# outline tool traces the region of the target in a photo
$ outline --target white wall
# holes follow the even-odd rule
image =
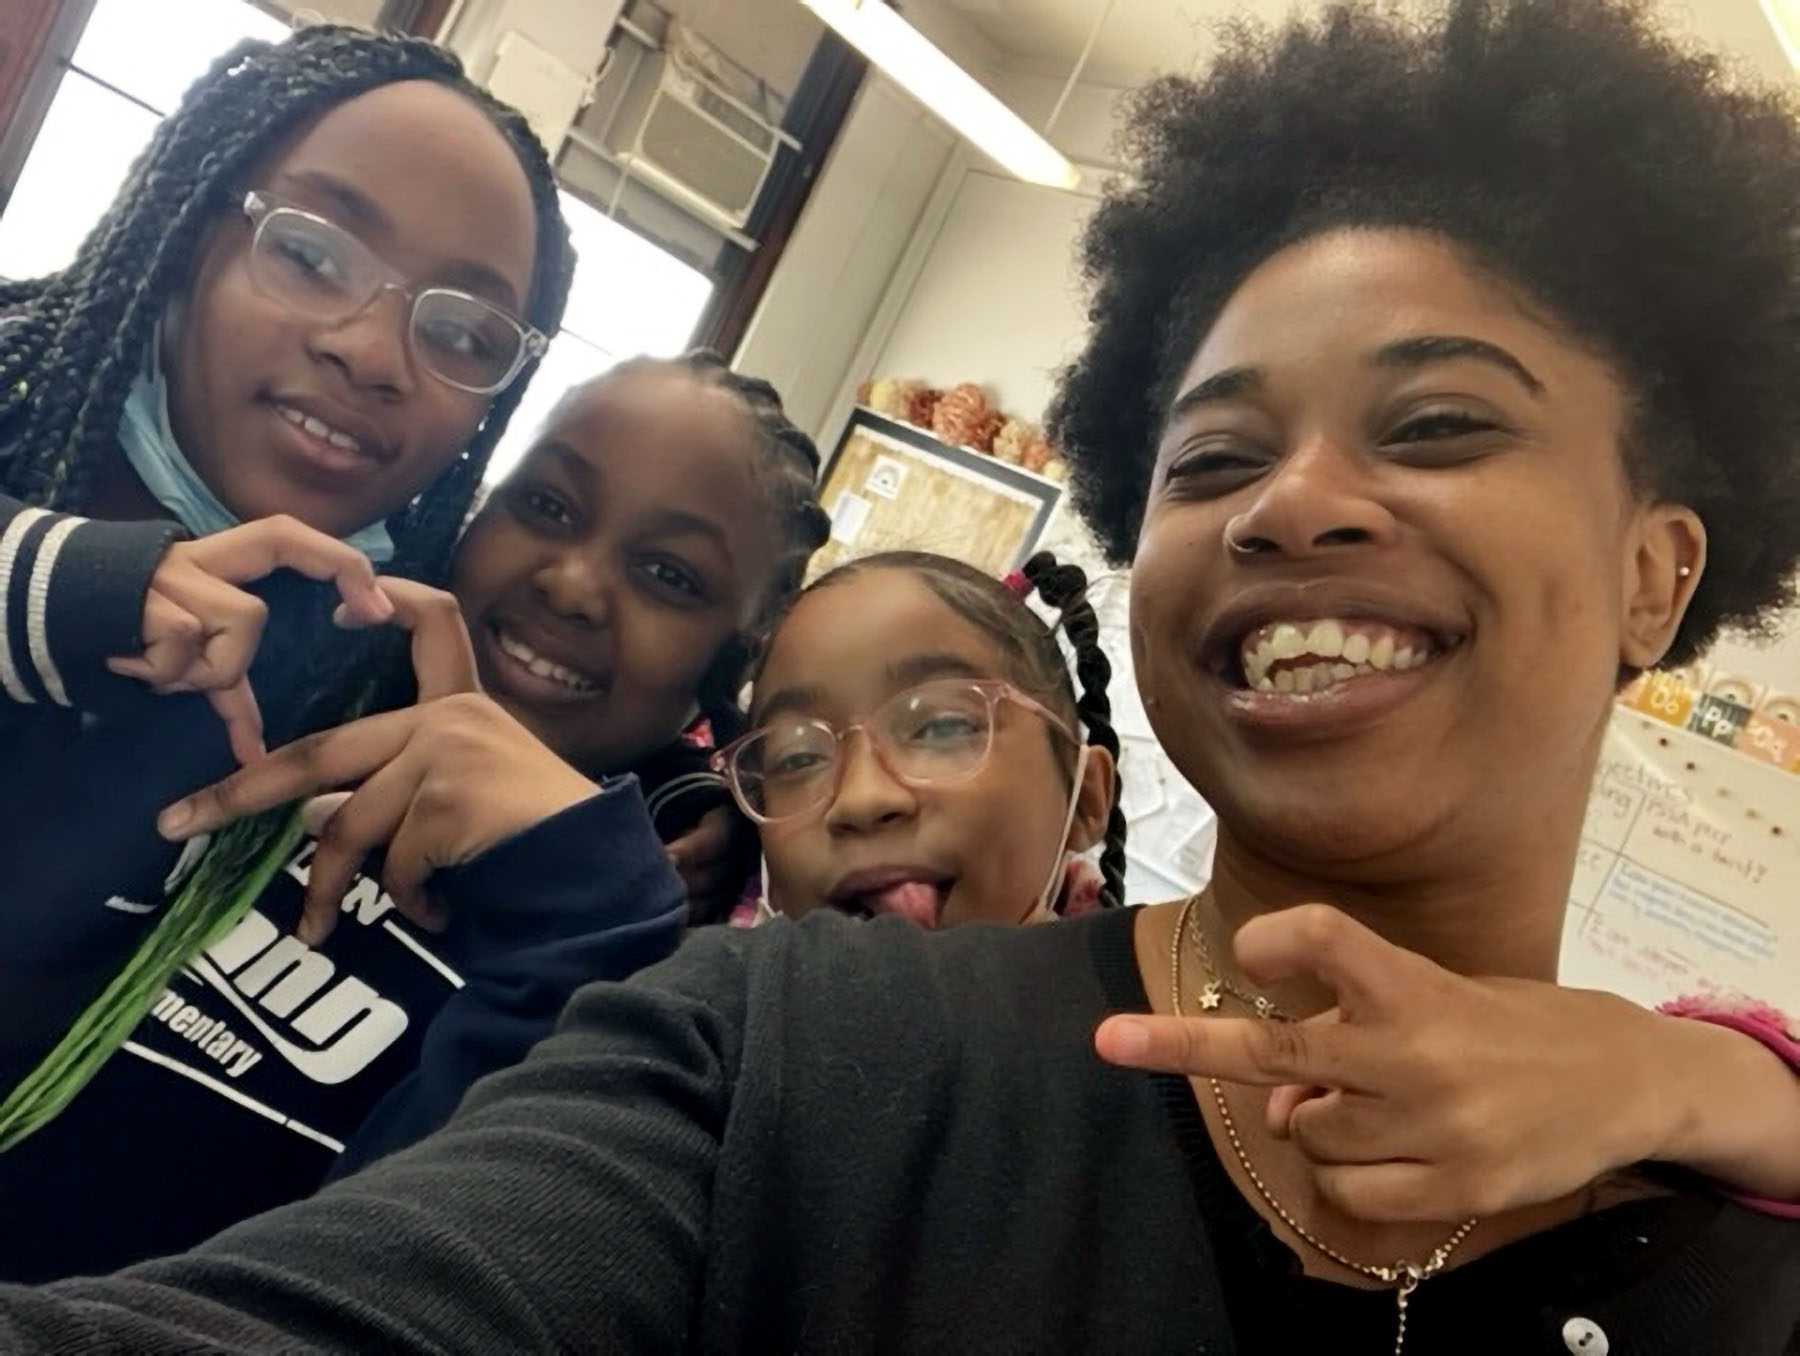
[[[735,358],[740,369],[772,381],[782,393],[794,422],[816,436],[822,435],[839,400],[861,377],[850,369],[952,152],[952,136],[890,82],[872,75],[858,96]]]
[[[927,260],[871,371],[858,376],[916,377],[941,388],[966,380],[981,383],[1001,410],[1034,421],[1040,420],[1049,400],[1056,368],[1074,355],[1085,326],[1072,275],[1076,242],[1093,201],[976,169],[964,174]]]
[[[1076,276],[1078,242],[1096,199],[1021,183],[973,153],[967,171],[953,188],[939,217],[925,224],[931,238],[913,276],[896,279],[892,323],[877,339],[868,370],[852,373],[852,384],[872,376],[917,377],[937,386],[968,380],[983,384],[1003,411],[1034,421],[1041,419],[1050,398],[1056,369],[1075,355],[1085,331],[1084,302]],[[1070,93],[1051,135],[1059,148],[1085,166],[1111,167],[1121,90],[1080,83]],[[1005,72],[992,78],[994,90],[1032,125],[1043,126],[1062,90],[1061,81]]]
[[[574,71],[596,71],[616,20],[624,7],[624,0],[465,0],[443,40],[460,55],[473,78],[484,81],[491,67],[496,46],[504,33],[515,30]]]

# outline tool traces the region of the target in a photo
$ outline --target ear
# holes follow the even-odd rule
[[[1104,837],[1114,801],[1115,761],[1110,751],[1097,745],[1089,745],[1066,847],[1075,851],[1084,851],[1092,847]]]
[[[1706,559],[1706,531],[1696,512],[1682,505],[1659,503],[1639,509],[1623,571],[1623,624],[1621,640],[1621,662],[1632,670],[1653,667],[1667,653],[1699,582]]]

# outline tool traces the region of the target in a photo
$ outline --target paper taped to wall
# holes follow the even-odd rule
[[[1611,720],[1591,798],[1564,932],[1561,978],[1567,984],[1608,989],[1648,1005],[1696,992],[1749,995],[1800,1015],[1800,778],[1692,731],[1621,708]]]

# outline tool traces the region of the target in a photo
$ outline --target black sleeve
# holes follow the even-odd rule
[[[723,777],[709,769],[711,750],[677,739],[639,762],[632,770],[638,778],[659,839],[668,844],[692,828],[701,817],[718,806],[731,804],[731,796]]]
[[[735,1084],[744,1013],[746,951],[759,935],[715,929],[630,983],[592,985],[577,994],[557,1031],[523,1063],[478,1084],[443,1131],[312,1197],[236,1226],[189,1254],[138,1266],[114,1277],[66,1282],[42,1288],[0,1287],[0,1352],[20,1353],[313,1351],[359,1353],[618,1351],[657,1352],[685,1350],[698,1305],[707,1243],[712,1177]]]
[[[438,873],[433,884],[449,906],[452,922],[445,943],[465,982],[429,1023],[417,1066],[381,1100],[339,1157],[330,1174],[338,1178],[421,1138],[444,1124],[478,1078],[521,1061],[536,1042],[548,1035],[574,990],[597,979],[623,979],[670,955],[678,945],[687,916],[684,890],[652,831],[637,784],[628,778],[496,845],[469,863]]]
[[[122,522],[91,520],[52,512],[0,495],[0,693],[14,703],[39,703],[102,710],[124,693],[138,691],[142,686],[112,675],[103,664],[108,656],[136,654],[142,648],[141,621],[148,584],[169,545],[184,534],[177,524],[162,521]]]

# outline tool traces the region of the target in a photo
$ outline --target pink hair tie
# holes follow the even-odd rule
[[[1004,575],[1001,581],[1006,588],[1016,596],[1022,599],[1027,598],[1033,590],[1033,584],[1021,570],[1013,570]]]

